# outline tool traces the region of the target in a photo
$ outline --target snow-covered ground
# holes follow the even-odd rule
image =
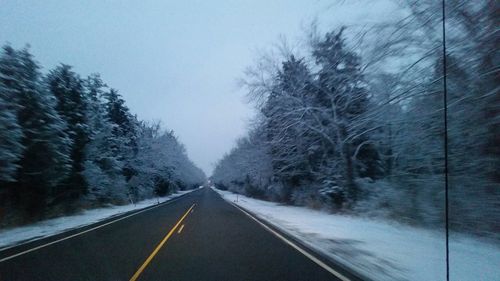
[[[420,280],[424,281],[437,280],[445,280],[445,240],[444,232],[435,231],[407,226],[380,220],[376,220],[330,214],[302,207],[284,206],[276,203],[258,200],[239,195],[237,200],[236,194],[226,191],[222,191],[214,188],[223,198],[245,208],[284,231],[292,235],[317,250],[370,278],[377,280]],[[462,236],[453,236],[450,241],[450,280],[465,281],[491,281],[500,280],[500,246],[476,240],[470,237]]]
[[[0,230],[0,250],[26,242],[46,237],[84,226],[131,211],[145,208],[149,206],[168,201],[195,190],[180,191],[164,197],[148,199],[132,204],[120,206],[112,206],[105,208],[101,208],[88,210],[76,215],[56,218],[35,223],[31,225]]]

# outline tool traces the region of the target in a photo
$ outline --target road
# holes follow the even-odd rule
[[[343,269],[336,269],[330,264],[321,266],[321,259],[302,247],[283,240],[260,223],[220,197],[217,193],[209,188],[204,188],[185,195],[175,200],[118,220],[114,219],[56,236],[29,243],[0,252],[0,281],[29,280],[93,280],[265,280],[340,280],[329,269],[339,273]]]

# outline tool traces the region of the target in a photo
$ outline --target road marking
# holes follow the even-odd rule
[[[130,281],[134,281],[137,280],[140,275],[151,261],[174,232],[176,229],[182,222],[187,216],[194,207],[197,204],[193,204],[184,214],[175,225],[157,246],[154,250],[146,260],[130,279]]]
[[[179,235],[182,231],[185,225],[183,225],[185,224],[181,225],[180,230],[179,228],[178,233]],[[192,214],[192,211],[191,212]]]
[[[152,207],[145,207],[146,209],[141,210],[134,213],[100,225],[86,230],[54,241],[32,248],[4,258],[0,259],[0,263],[17,257],[49,246],[81,235],[95,230],[125,219],[150,210],[166,205],[178,200],[185,195],[190,193],[186,193],[168,201],[164,202],[159,205],[156,205]],[[24,244],[33,242],[39,239],[34,240],[28,242],[1,249],[0,252],[7,250],[11,248],[24,245]],[[41,239],[48,238],[46,237],[40,238]],[[65,232],[61,232],[60,234]],[[81,226],[84,227],[86,226]],[[53,234],[56,235],[58,234]]]
[[[300,247],[269,227],[247,212],[235,204],[229,201],[226,201],[241,211],[246,215],[255,221],[267,230],[302,254],[304,255],[318,265],[332,274],[336,277],[343,281],[351,281],[351,280],[335,270],[323,262],[304,250]]]

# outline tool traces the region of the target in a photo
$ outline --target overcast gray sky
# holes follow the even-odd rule
[[[85,0],[80,1],[56,0],[31,1],[9,0],[0,0],[0,43],[10,42],[16,49],[29,43],[36,58],[47,70],[60,63],[72,64],[78,73],[85,76],[94,72],[100,73],[109,86],[118,89],[133,112],[144,120],[161,120],[165,127],[174,130],[184,144],[191,159],[209,175],[214,163],[233,146],[236,139],[245,133],[247,124],[252,115],[251,106],[244,103],[244,94],[236,85],[236,81],[255,56],[256,49],[266,47],[275,42],[280,34],[293,39],[302,35],[302,27],[317,16],[325,23],[333,26],[366,18],[369,13],[384,7],[367,1],[331,6],[335,1],[303,0],[194,1],[140,0],[135,1],[117,0]]]

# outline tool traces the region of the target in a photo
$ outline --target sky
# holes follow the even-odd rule
[[[72,65],[77,73],[83,76],[97,72],[109,86],[118,89],[133,113],[138,115],[139,119],[150,121],[161,121],[165,128],[174,130],[181,142],[185,144],[189,157],[210,176],[217,160],[232,148],[237,138],[244,136],[249,122],[254,114],[252,106],[246,102],[244,89],[239,88],[236,81],[242,77],[244,69],[256,58],[258,50],[276,43],[281,35],[293,40],[302,36],[306,25],[316,18],[330,27],[368,19],[374,12],[384,10],[386,6],[380,1],[343,1],[305,0],[271,0],[211,1],[180,0],[176,1],[160,0],[87,0],[83,1],[53,0],[36,1],[0,0],[0,45],[8,42],[16,49],[30,43],[32,53],[44,68],[43,73],[61,63]]]

